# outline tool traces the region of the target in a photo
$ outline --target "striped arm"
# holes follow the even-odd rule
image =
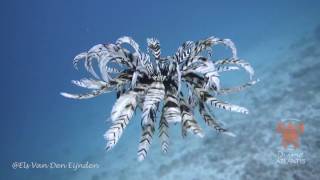
[[[111,150],[117,143],[121,136],[124,130],[128,124],[134,113],[137,106],[137,95],[135,92],[131,91],[127,93],[120,96],[114,106],[111,113],[112,125],[108,131],[104,134],[104,138],[107,140],[107,144],[106,148],[107,150]]]
[[[230,71],[239,70],[239,68],[235,66],[219,66],[217,69],[217,72],[219,72],[217,73]]]
[[[164,116],[164,114],[162,114],[159,124],[159,139],[160,137],[161,150],[163,153],[167,153],[168,149],[169,141],[169,137],[168,132],[169,126],[168,122]],[[164,108],[163,109],[164,111]]]
[[[240,86],[229,88],[221,88],[218,93],[221,94],[226,95],[224,94],[235,93],[241,91],[251,86],[252,86],[258,82],[259,82],[259,79],[256,80],[252,81],[251,81],[244,84]]]
[[[230,104],[226,102],[221,101],[216,98],[212,96],[207,92],[198,88],[196,88],[196,91],[199,97],[205,102],[219,109],[222,109],[230,111],[238,112],[244,114],[248,114],[249,112],[246,108],[236,105]]]
[[[165,97],[164,101],[164,105],[163,110],[164,108],[163,115],[164,117],[168,123],[172,123],[181,122],[181,112],[179,106],[179,101],[174,92],[174,94],[168,93]]]
[[[152,137],[154,133],[154,129],[156,117],[156,113],[158,106],[159,102],[163,99],[164,95],[164,87],[163,83],[159,82],[155,82],[151,84],[144,97],[143,109],[142,120],[142,134],[138,150],[138,160],[140,161],[144,160],[150,147],[152,141]]]
[[[165,92],[163,83],[159,82],[153,82],[150,86],[146,93],[144,97],[143,108],[142,120],[142,124],[147,124],[154,119],[150,116],[152,116],[152,111],[156,112],[158,104],[159,104],[164,97]]]
[[[76,99],[89,99],[100,95],[108,91],[106,89],[102,89],[100,90],[93,90],[92,92],[83,94],[74,94],[63,92],[59,93],[63,96],[67,98]]]
[[[196,55],[203,51],[204,50],[209,48],[215,45],[222,44],[231,49],[233,57],[236,58],[237,56],[237,50],[233,42],[229,39],[223,39],[217,38],[212,36],[204,40],[197,41],[195,44],[195,50],[194,50]]]
[[[215,61],[215,65],[225,65],[229,64],[236,65],[241,67],[246,71],[249,73],[250,77],[251,80],[254,74],[254,70],[250,64],[243,60],[239,59],[231,58],[233,59],[226,59],[220,60],[216,62]]]
[[[223,128],[222,127],[217,121],[214,117],[214,116],[209,113],[206,109],[205,104],[202,102],[200,102],[199,105],[199,110],[200,114],[204,120],[206,124],[210,127],[214,129],[220,133],[222,132],[226,132],[227,130]]]
[[[157,39],[153,38],[148,38],[147,41],[148,47],[152,54],[155,58],[155,59],[159,59],[161,54],[160,42]]]
[[[184,137],[187,135],[187,131],[189,131],[196,135],[197,135],[200,137],[204,137],[204,134],[200,126],[199,126],[194,118],[193,114],[192,114],[191,110],[183,99],[184,98],[180,97],[180,105],[181,115],[182,135]]]
[[[149,123],[151,124],[143,125],[142,128],[142,134],[141,139],[139,143],[138,154],[137,152],[138,157],[138,161],[143,161],[146,157],[152,141],[152,137],[154,133],[155,129],[154,126],[154,122]]]

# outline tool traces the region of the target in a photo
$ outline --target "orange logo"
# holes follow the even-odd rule
[[[304,132],[304,124],[300,122],[299,123],[293,122],[289,122],[287,123],[283,122],[279,122],[277,125],[276,130],[279,134],[280,132],[282,136],[282,146],[286,149],[291,144],[296,149],[300,147],[300,140],[299,136]]]

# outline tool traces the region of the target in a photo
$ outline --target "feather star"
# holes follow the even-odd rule
[[[142,133],[138,151],[138,161],[144,160],[150,147],[155,130],[155,126],[157,119],[157,113],[161,110],[158,128],[162,152],[166,153],[168,151],[169,139],[168,130],[170,124],[181,123],[182,136],[186,136],[188,131],[200,137],[204,136],[203,131],[195,119],[194,111],[198,110],[206,125],[223,134],[234,136],[233,133],[222,127],[213,114],[211,109],[216,108],[247,114],[248,110],[243,107],[218,100],[216,96],[238,92],[258,82],[259,80],[253,80],[254,71],[250,64],[243,60],[237,57],[237,51],[233,42],[229,39],[221,39],[214,37],[210,37],[204,40],[184,42],[173,56],[161,57],[161,50],[159,40],[153,38],[147,39],[148,51],[152,58],[148,54],[144,53],[139,49],[139,45],[131,38],[126,36],[118,39],[115,44],[99,44],[92,47],[89,51],[81,53],[75,57],[73,62],[76,69],[79,61],[83,60],[85,68],[92,76],[92,78],[86,78],[76,81],[71,81],[74,85],[93,90],[85,94],[72,94],[63,92],[60,94],[67,98],[78,99],[86,99],[95,97],[105,93],[114,91],[117,92],[117,99],[112,109],[111,114],[112,125],[104,136],[107,142],[106,150],[110,150],[116,145],[126,127],[137,109],[141,109],[142,115],[141,123],[142,129]],[[219,73],[230,71],[238,70],[241,68],[249,73],[250,81],[240,86],[229,88],[224,88],[220,87]],[[231,49],[232,54],[231,58],[213,61],[211,58],[212,47],[221,44]],[[100,73],[98,75],[93,67],[93,62],[97,63]],[[131,51],[123,47],[124,43],[132,47]]]

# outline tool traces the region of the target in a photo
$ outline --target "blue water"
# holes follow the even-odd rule
[[[145,1],[114,1],[98,0],[42,1],[38,0],[22,1],[13,0],[9,2],[1,2],[1,54],[2,58],[1,83],[1,164],[0,175],[3,180],[28,179],[32,180],[41,179],[138,179],[146,175],[153,179],[164,179],[179,178],[179,174],[191,173],[182,168],[190,166],[177,160],[169,169],[178,176],[168,174],[162,177],[163,167],[172,161],[180,151],[178,147],[192,147],[190,151],[200,145],[197,138],[184,140],[178,135],[171,137],[176,144],[171,155],[164,156],[159,153],[159,144],[155,141],[145,162],[136,163],[136,152],[140,133],[139,112],[113,151],[106,153],[103,135],[109,126],[106,122],[115,99],[113,92],[93,99],[80,101],[67,99],[59,95],[60,91],[75,92],[83,92],[82,89],[72,86],[69,81],[89,76],[83,70],[77,71],[73,69],[72,60],[76,54],[86,50],[96,44],[112,42],[124,35],[132,36],[140,45],[142,49],[146,50],[146,37],[156,37],[161,41],[163,55],[172,55],[179,45],[188,40],[197,40],[212,36],[231,39],[236,43],[240,57],[250,62],[256,69],[257,76],[270,82],[274,78],[271,73],[275,64],[287,61],[281,58],[295,52],[286,50],[295,42],[314,32],[320,21],[320,1],[287,0],[279,1],[184,1],[161,1],[157,2]],[[77,171],[70,169],[12,169],[12,162],[70,162],[89,162],[101,164],[99,169],[81,169]],[[199,171],[196,177],[189,175],[190,179],[211,179],[204,175],[217,170],[208,168],[207,171]],[[226,171],[223,179],[242,179],[243,177],[230,177]],[[262,83],[258,88],[263,89],[269,88]],[[156,167],[160,167],[158,174],[154,172]],[[248,153],[239,151],[239,156]],[[228,123],[242,123],[235,120]],[[250,103],[242,103],[251,107]],[[223,48],[218,49],[224,53]],[[255,92],[254,88],[249,92]],[[309,103],[308,98],[304,102]]]

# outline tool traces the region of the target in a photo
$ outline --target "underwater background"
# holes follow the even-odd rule
[[[146,1],[68,0],[42,1],[38,0],[22,1],[1,1],[1,76],[1,156],[0,180],[9,180],[93,180],[188,179],[192,180],[221,179],[304,179],[312,180],[320,178],[320,111],[320,1],[307,0],[255,1],[154,1]],[[102,136],[111,124],[106,123],[115,100],[115,93],[109,93],[96,98],[82,101],[67,99],[58,94],[63,91],[80,93],[81,89],[71,85],[69,81],[89,76],[83,69],[76,71],[71,63],[75,55],[99,43],[114,43],[116,39],[125,35],[130,36],[138,42],[142,49],[146,50],[146,38],[155,37],[161,41],[163,55],[172,55],[181,44],[188,40],[198,40],[213,36],[232,39],[237,47],[239,57],[251,63],[260,82],[244,92],[222,97],[226,101],[247,107],[251,113],[245,115],[223,111],[217,111],[217,118],[225,123],[227,128],[237,135],[233,138],[219,134],[199,121],[207,136],[202,139],[191,135],[182,139],[180,125],[171,126],[169,153],[162,155],[156,133],[150,150],[146,159],[138,163],[136,154],[141,131],[140,122],[140,112],[136,113],[115,148],[108,153],[105,149],[106,142]],[[292,150],[303,154],[304,163],[279,163],[279,152],[283,152],[281,144],[281,134],[277,133],[276,128],[281,119],[297,119],[304,124],[304,132],[300,137],[300,149]],[[14,168],[14,162],[61,163],[87,163],[95,164],[95,168]],[[240,74],[227,73],[222,79],[222,85],[240,84],[248,79]],[[222,47],[216,47],[214,51],[213,60],[231,52]]]

